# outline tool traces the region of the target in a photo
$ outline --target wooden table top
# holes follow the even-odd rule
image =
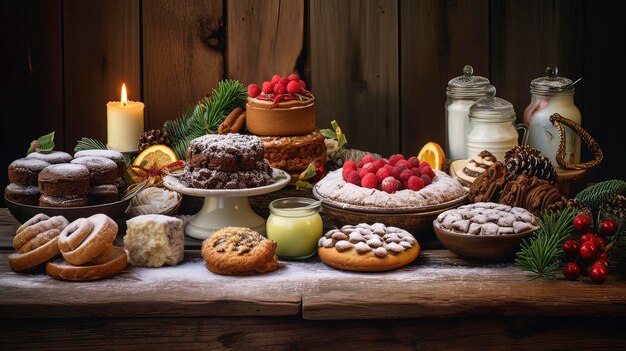
[[[602,286],[585,281],[528,281],[526,274],[510,263],[491,264],[467,261],[444,249],[425,249],[414,263],[399,270],[382,273],[355,273],[336,270],[325,265],[317,257],[302,261],[283,261],[284,267],[270,274],[246,277],[230,277],[213,274],[205,268],[199,254],[199,241],[187,240],[185,262],[175,267],[147,268],[129,267],[117,276],[97,282],[63,282],[49,277],[43,272],[25,274],[11,272],[6,257],[13,252],[11,241],[18,224],[5,208],[0,208],[0,316],[7,318],[37,317],[42,318],[75,317],[174,317],[178,316],[213,317],[236,316],[301,316],[305,319],[325,320],[336,319],[383,319],[481,315],[526,316],[626,316],[626,281],[612,274]],[[120,231],[118,242],[124,234]]]

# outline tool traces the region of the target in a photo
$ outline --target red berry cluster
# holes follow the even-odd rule
[[[342,175],[345,181],[361,187],[381,190],[389,193],[393,193],[398,190],[407,189],[417,191],[432,183],[435,173],[427,162],[420,162],[418,158],[414,156],[407,160],[402,154],[395,154],[387,159],[383,158],[377,159],[370,155],[366,155],[357,164],[353,161],[346,161],[343,166]]]
[[[264,81],[260,87],[256,84],[248,84],[248,96],[252,98],[258,98],[264,100],[271,100],[276,104],[281,101],[287,101],[297,99],[298,96],[311,97],[310,93],[307,89],[306,83],[295,74],[291,74],[286,77],[283,77],[279,75],[274,75],[270,81]]]
[[[585,215],[579,215],[574,218],[573,223],[574,229],[581,234],[578,240],[574,239],[567,240],[563,245],[562,249],[568,261],[563,271],[564,276],[570,280],[576,280],[581,274],[585,276],[587,275],[596,283],[601,284],[606,280],[608,273],[608,256],[605,250],[606,244],[605,240],[602,236],[610,236],[615,234],[618,228],[615,220],[611,218],[601,221],[597,235],[592,232],[591,223],[591,219]]]

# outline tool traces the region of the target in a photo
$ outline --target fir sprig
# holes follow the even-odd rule
[[[569,239],[574,230],[573,226],[573,222],[576,212],[573,208],[568,208],[558,213],[550,213],[546,211],[542,214],[540,222],[540,227],[530,239],[525,239],[521,245],[521,249],[517,254],[516,264],[519,268],[530,273],[529,278],[532,280],[540,278],[547,279],[554,279],[556,275],[563,267],[563,256],[562,246],[565,241]]]
[[[95,139],[84,137],[82,137],[77,143],[77,144],[74,149],[74,152],[85,151],[83,150],[104,149],[104,150],[108,149],[106,145],[100,141]]]
[[[233,80],[224,80],[219,83],[217,88],[213,90],[211,95],[202,99],[198,104],[188,110],[178,119],[166,121],[163,127],[172,137],[173,141],[171,145],[179,159],[184,159],[186,154],[186,150],[191,140],[206,134],[212,134],[217,133],[218,128],[225,118],[228,113],[237,107],[244,105],[247,97],[247,91],[240,81]]]

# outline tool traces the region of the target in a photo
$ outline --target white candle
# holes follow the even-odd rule
[[[142,102],[128,101],[125,84],[122,84],[121,101],[113,101],[107,103],[107,148],[123,152],[131,152],[137,150],[139,139],[144,130],[144,114],[143,116],[144,105]]]

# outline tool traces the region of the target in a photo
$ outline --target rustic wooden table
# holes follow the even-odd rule
[[[228,277],[216,275],[206,270],[199,255],[199,241],[187,241],[185,262],[177,266],[152,269],[131,267],[113,278],[95,282],[75,283],[54,280],[41,272],[23,274],[11,272],[6,257],[12,252],[11,241],[18,224],[4,208],[0,210],[0,349],[41,348],[67,350],[93,348],[116,349],[283,349],[452,349],[468,347],[482,349],[535,349],[626,348],[626,334],[622,326],[626,320],[626,281],[612,274],[604,285],[560,280],[554,282],[528,281],[525,274],[509,263],[491,264],[467,261],[432,243],[424,242],[425,249],[414,263],[402,269],[385,273],[350,273],[332,269],[315,258],[298,262],[284,262],[284,268],[266,275],[246,277]],[[285,190],[273,196],[290,194]]]

